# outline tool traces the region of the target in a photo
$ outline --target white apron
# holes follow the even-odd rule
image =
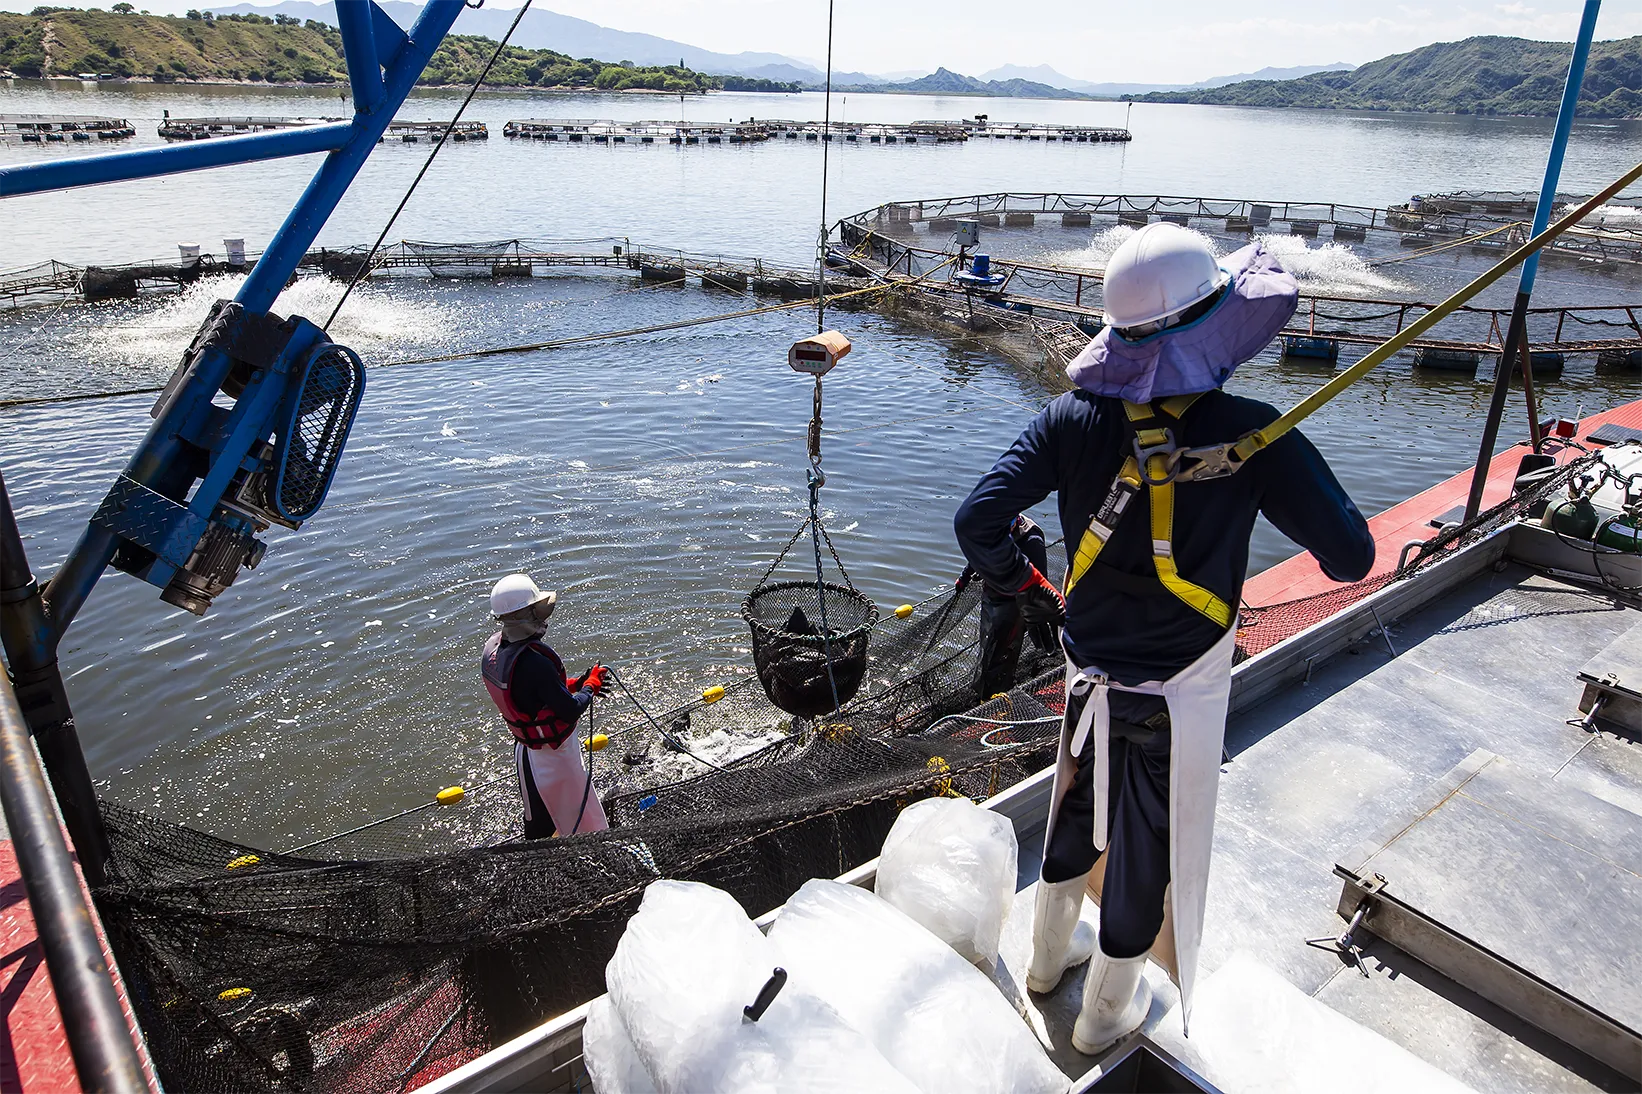
[[[608,822],[596,789],[589,786],[587,772],[582,761],[580,739],[573,733],[557,748],[546,746],[535,750],[516,740],[516,759],[527,818],[530,811],[530,797],[523,792],[526,780],[533,782],[536,792],[547,809],[560,836],[608,829]]]
[[[1215,812],[1230,687],[1230,671],[1236,643],[1235,625],[1208,652],[1164,682],[1153,681],[1129,687],[1114,684],[1096,670],[1080,668],[1067,658],[1066,697],[1088,695],[1075,728],[1062,725],[1045,846],[1047,850],[1055,819],[1073,778],[1076,760],[1091,732],[1094,736],[1094,846],[1104,852],[1108,843],[1109,806],[1110,722],[1107,692],[1112,689],[1164,697],[1168,709],[1172,732],[1169,783],[1170,851],[1169,911],[1172,919],[1183,1027],[1189,1023],[1192,993],[1202,935]]]

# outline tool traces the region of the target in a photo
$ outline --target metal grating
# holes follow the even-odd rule
[[[303,521],[316,512],[324,498],[339,461],[365,386],[363,364],[353,351],[330,343],[322,347],[308,366],[294,404],[294,411],[281,436],[275,484],[272,492],[274,504],[280,515],[291,521]]]

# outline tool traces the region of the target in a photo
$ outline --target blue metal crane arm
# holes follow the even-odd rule
[[[235,297],[248,312],[267,312],[349,187],[462,9],[464,0],[428,0],[413,27],[404,33],[370,0],[339,0],[338,8],[351,80],[355,88],[356,110],[345,139],[332,148]],[[56,645],[114,556],[119,540],[105,526],[90,522],[44,590],[52,650],[40,652],[54,657]],[[160,488],[183,451],[182,431],[194,401],[175,398],[163,410],[128,463],[124,477],[144,486]],[[164,171],[189,169],[186,152],[260,141],[247,160],[285,154],[259,136],[147,151],[159,164],[176,164]],[[192,390],[214,393],[222,386],[232,363],[226,352],[214,349],[201,354],[186,382]],[[98,156],[75,161],[90,175],[107,169],[96,164],[114,158]],[[138,177],[114,172],[108,178]],[[315,127],[330,133],[340,127]]]

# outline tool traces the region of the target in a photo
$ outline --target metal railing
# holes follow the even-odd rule
[[[63,1026],[81,1086],[88,1091],[147,1091],[144,1069],[64,836],[44,772],[9,678],[0,673],[0,799]]]

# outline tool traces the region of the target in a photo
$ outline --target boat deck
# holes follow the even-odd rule
[[[1574,795],[1602,813],[1617,844],[1642,831],[1642,745],[1625,735],[1578,728],[1579,670],[1642,617],[1606,595],[1512,566],[1484,573],[1391,627],[1390,648],[1376,636],[1317,670],[1311,678],[1230,720],[1199,983],[1241,951],[1270,967],[1298,989],[1481,1092],[1635,1090],[1639,1079],[1609,1070],[1381,940],[1363,934],[1365,975],[1345,958],[1304,940],[1341,933],[1340,881],[1333,872],[1360,844],[1423,816],[1453,770],[1480,749],[1504,758],[1514,778],[1542,803]],[[1484,920],[1501,954],[1598,1005],[1635,1028],[1634,1014],[1642,1005],[1641,906],[1613,895],[1639,889],[1635,849],[1601,853],[1603,878],[1586,875],[1580,892],[1567,891],[1567,871],[1521,855],[1523,848],[1460,833],[1438,861],[1423,861],[1427,876],[1447,880],[1449,916]],[[1080,969],[1053,996],[1034,999],[1066,1071],[1087,1060],[1068,1053],[1069,1026],[1081,988]],[[1155,962],[1147,973],[1158,993],[1148,1024],[1158,1042],[1214,1079],[1213,1061],[1192,1061],[1193,1046],[1162,1020],[1177,996]],[[1005,960],[1023,965],[1029,945],[1031,894],[1023,891],[1011,920]],[[1572,855],[1588,853],[1553,822],[1544,824]],[[1587,970],[1611,969],[1599,993]],[[1023,866],[1036,857],[1023,846]]]

